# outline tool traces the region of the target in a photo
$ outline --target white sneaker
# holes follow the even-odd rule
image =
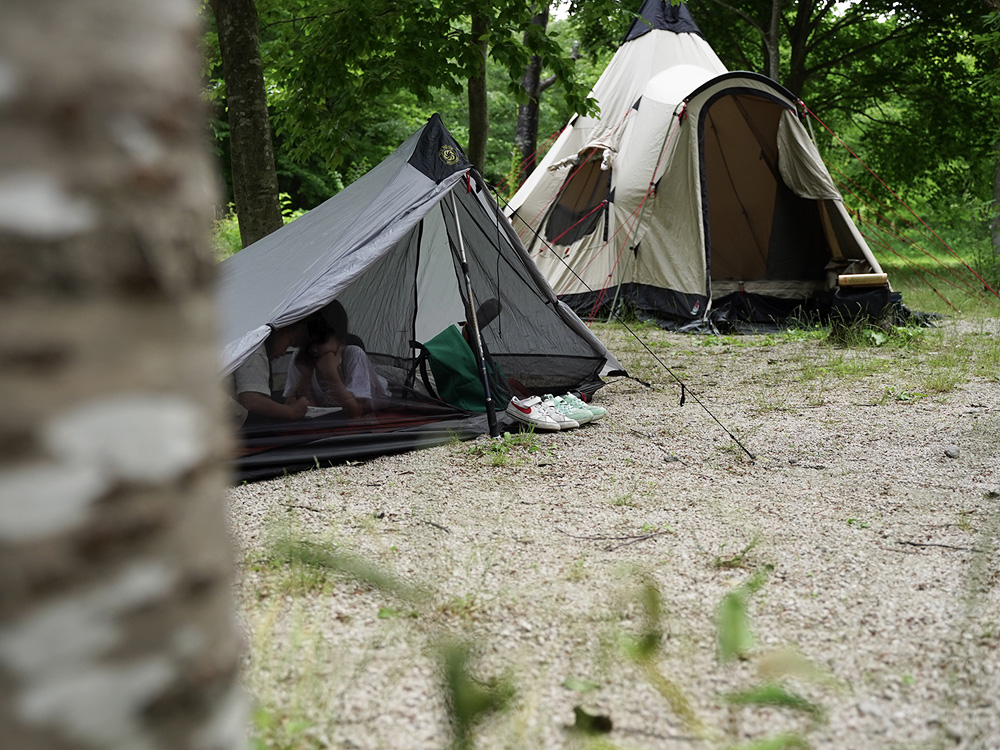
[[[570,408],[568,404],[564,404],[556,401],[556,397],[549,395],[543,397],[542,405],[549,409],[554,417],[560,424],[560,429],[569,429],[578,428],[583,423],[576,419],[573,414],[569,413]]]
[[[576,421],[581,426],[593,420],[593,414],[588,408],[578,408],[572,405],[565,397],[546,394],[543,399],[543,404],[552,406],[557,411],[566,417]]]
[[[557,431],[563,429],[559,421],[556,417],[557,412],[544,406],[540,397],[533,396],[525,399],[512,398],[505,410],[506,414],[523,423],[540,430]]]
[[[603,418],[607,413],[604,408],[591,403],[584,402],[583,400],[571,393],[566,393],[560,397],[574,407],[584,409],[589,411],[593,414],[592,421],[597,421]]]

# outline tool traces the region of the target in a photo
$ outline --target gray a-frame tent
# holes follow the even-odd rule
[[[436,114],[378,166],[332,198],[220,264],[220,314],[222,325],[222,375],[231,374],[266,337],[271,329],[303,320],[336,299],[348,310],[351,332],[362,338],[369,358],[394,392],[392,406],[356,420],[334,415],[300,421],[249,425],[244,428],[237,468],[243,478],[261,477],[323,463],[415,448],[487,432],[486,414],[466,411],[430,397],[413,371],[421,351],[412,342],[426,342],[455,323],[471,320],[472,312],[488,299],[499,299],[499,315],[482,330],[482,341],[491,359],[490,370],[530,393],[592,391],[601,385],[601,375],[622,369],[613,356],[566,305],[559,302],[488,192],[487,187]],[[504,420],[505,402],[495,404],[501,428],[517,428]],[[466,256],[471,299],[461,256]]]

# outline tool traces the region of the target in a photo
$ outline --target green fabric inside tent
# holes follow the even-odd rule
[[[438,394],[442,400],[467,411],[486,412],[484,388],[475,354],[459,328],[453,325],[448,327],[424,344]],[[487,359],[487,369],[490,376],[491,396],[496,410],[503,410],[511,397],[498,369]]]

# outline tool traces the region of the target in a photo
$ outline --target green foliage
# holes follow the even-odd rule
[[[289,155],[298,163],[318,153],[329,170],[357,161],[357,155],[370,154],[372,163],[381,159],[435,110],[449,110],[449,101],[463,96],[465,82],[479,67],[468,19],[473,11],[487,15],[490,23],[488,38],[490,60],[497,74],[490,89],[515,101],[525,95],[518,84],[530,53],[541,53],[563,82],[573,110],[586,108],[582,87],[574,84],[575,71],[566,51],[561,48],[556,29],[548,33],[531,24],[531,6],[514,0],[494,0],[488,4],[443,0],[409,5],[404,12],[389,0],[340,0],[334,3],[301,0],[292,7],[280,0],[261,0],[260,17],[267,78],[275,83],[270,95],[276,134],[289,142]],[[446,119],[451,130],[466,122],[466,116]],[[529,33],[525,44],[521,38],[526,29]]]
[[[898,350],[911,350],[919,348],[926,329],[888,325],[865,319],[854,320],[833,320],[825,341],[829,345],[850,349],[880,348]]]
[[[242,245],[237,216],[231,203],[229,209],[225,215],[213,223],[213,244],[216,260],[221,261],[242,249]]]
[[[240,251],[243,247],[239,229],[238,218],[233,204],[229,204],[227,212],[222,218],[216,220],[213,225],[213,244],[216,260],[221,261]],[[290,195],[282,192],[279,196],[284,224],[294,220],[307,213],[306,209],[294,207]]]
[[[773,568],[769,566],[765,566],[757,572],[742,586],[726,594],[718,607],[716,616],[718,653],[720,662],[724,663],[747,657],[756,643],[750,627],[747,605],[750,597],[762,587]]]
[[[272,540],[263,563],[273,569],[286,571],[285,590],[291,593],[305,593],[324,589],[333,579],[346,577],[408,602],[418,603],[427,599],[426,592],[388,573],[380,566],[375,565],[356,555],[339,550],[329,543],[318,543],[297,539],[291,530],[286,530]]]
[[[810,747],[809,743],[803,738],[796,734],[781,734],[776,736],[762,739],[737,746],[733,745],[729,746],[728,750],[808,750]]]
[[[773,684],[763,684],[746,690],[723,694],[723,700],[731,705],[752,706],[767,706],[790,709],[804,713],[818,721],[824,718],[824,711],[817,705],[779,685]]]
[[[305,718],[280,715],[266,708],[256,706],[252,715],[252,725],[253,733],[250,743],[251,750],[304,750],[323,747],[321,742],[308,736],[308,732],[315,724]]]
[[[639,596],[642,612],[641,629],[637,635],[622,637],[621,646],[626,656],[635,663],[646,682],[665,699],[673,712],[682,722],[687,730],[698,736],[705,735],[705,729],[680,685],[666,676],[659,667],[658,660],[664,637],[662,622],[664,614],[661,594],[655,583],[649,578],[642,581]]]
[[[833,10],[815,0],[785,3],[783,74],[795,79],[792,60],[806,72],[801,94],[867,167],[821,126],[815,126],[818,143],[862,228],[897,289],[934,283],[943,299],[913,309],[941,312],[968,305],[963,293],[929,276],[922,251],[947,258],[956,253],[994,287],[1000,284],[1000,258],[992,252],[988,225],[995,212],[991,189],[996,160],[992,146],[1000,126],[997,65],[999,14],[983,15],[973,4],[876,0],[837,5]],[[376,164],[437,110],[461,143],[468,139],[465,81],[474,65],[468,19],[473,10],[490,15],[488,79],[490,117],[486,177],[510,193],[520,180],[520,167],[512,156],[517,106],[524,96],[519,83],[528,54],[540,52],[547,63],[542,77],[555,73],[560,79],[541,99],[539,150],[573,113],[587,108],[584,95],[607,63],[636,14],[633,4],[603,0],[570,3],[569,20],[551,20],[545,33],[530,23],[531,6],[509,0],[472,4],[455,0],[431,0],[401,9],[386,0],[259,0],[260,34],[281,190],[291,195],[294,207],[312,208]],[[752,17],[764,29],[770,5],[744,0],[730,3],[743,17],[711,0],[691,0],[690,7],[704,34],[730,68],[763,71],[760,34],[744,20]],[[219,108],[226,101],[211,13],[207,13],[205,96]],[[220,114],[211,120],[224,166],[228,164],[228,127]],[[577,41],[584,57],[570,62],[570,53]],[[932,233],[910,214],[910,209],[936,230]],[[868,167],[900,197],[889,193]],[[809,36],[793,37],[802,28]]]
[[[443,689],[453,734],[452,747],[456,750],[470,750],[473,746],[473,731],[476,725],[489,715],[504,710],[514,698],[515,690],[509,679],[482,681],[472,676],[469,666],[471,651],[466,644],[445,644],[437,649],[443,677]]]
[[[575,112],[588,109],[586,93],[606,64],[571,60],[575,32],[565,20],[552,20],[545,32],[531,22],[531,6],[514,0],[494,0],[488,4],[438,0],[407,6],[405,12],[387,0],[360,2],[356,0],[258,0],[260,43],[275,141],[280,189],[290,193],[296,206],[312,208],[382,160],[433,113],[438,111],[461,144],[468,140],[468,105],[464,89],[466,79],[475,65],[468,20],[473,9],[491,16],[487,70],[490,116],[486,177],[499,182],[509,170],[518,103],[525,97],[519,81],[530,53],[542,54],[546,66],[543,76],[557,75],[557,82],[541,100],[540,131],[543,142]],[[213,15],[206,11],[209,29],[203,41],[206,51],[206,97],[221,109],[226,99]],[[228,128],[222,115],[214,119],[218,149],[228,174]],[[606,0],[593,6],[614,6]]]
[[[723,557],[721,554],[715,557],[714,566],[720,569],[735,569],[745,567],[748,555],[759,543],[761,538],[759,534],[755,534],[751,541],[744,546],[740,551],[728,557]]]

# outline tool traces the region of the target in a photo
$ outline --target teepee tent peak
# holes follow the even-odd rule
[[[686,6],[672,6],[669,0],[646,0],[625,39],[592,89],[590,96],[598,102],[599,115],[575,115],[564,129],[544,158],[509,202],[508,213],[515,211],[530,223],[545,207],[546,200],[537,205],[527,196],[554,195],[568,174],[551,169],[557,162],[563,168],[589,160],[594,150],[609,151],[611,167],[623,167],[628,171],[650,171],[658,155],[647,142],[642,144],[645,155],[622,155],[622,144],[641,110],[662,110],[661,117],[668,118],[683,96],[727,69],[697,29]],[[519,231],[522,238],[527,244],[526,236]],[[649,119],[645,113],[641,119]]]
[[[674,4],[667,0],[645,0],[637,15],[625,35],[623,43],[628,42],[653,30],[660,30],[678,33],[689,33],[703,36],[692,16],[686,4]]]

